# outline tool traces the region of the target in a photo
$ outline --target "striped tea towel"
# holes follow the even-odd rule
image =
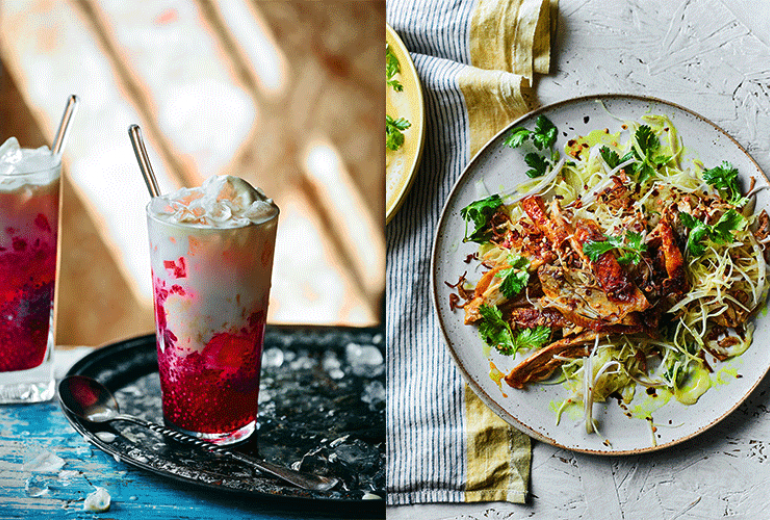
[[[451,188],[472,156],[499,130],[535,106],[528,86],[534,73],[548,73],[552,18],[558,0],[387,0],[387,20],[409,49],[422,83],[425,98],[427,132],[422,161],[410,193],[387,229],[387,395],[388,505],[434,502],[524,501],[528,488],[531,454],[530,438],[509,426],[486,407],[464,383],[440,335],[430,296],[430,254],[437,221]]]

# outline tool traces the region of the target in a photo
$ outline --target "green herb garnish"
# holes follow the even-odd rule
[[[396,74],[400,73],[400,65],[398,59],[390,48],[389,44],[386,43],[386,84],[392,87],[395,91],[399,92],[403,91],[403,86],[397,79],[393,79]]]
[[[482,318],[479,323],[479,335],[488,345],[492,346],[505,355],[510,355],[515,352],[513,337],[513,333],[509,324],[503,320],[502,313],[496,306],[492,305],[483,304],[479,306],[479,312]]]
[[[551,329],[544,326],[538,326],[533,329],[522,329],[514,339],[514,344],[516,348],[541,348],[549,341],[551,334]]]
[[[460,210],[460,215],[465,221],[465,233],[463,241],[485,242],[490,237],[487,229],[490,219],[495,212],[502,204],[502,199],[496,194],[484,199],[473,202],[464,208]],[[468,236],[468,222],[474,222],[474,232]]]
[[[534,329],[524,329],[515,333],[507,322],[503,320],[501,311],[494,305],[483,304],[478,308],[482,318],[479,323],[479,334],[483,341],[495,348],[503,355],[515,355],[519,348],[539,348],[549,341],[551,331],[548,327],[539,326]]]
[[[658,138],[647,125],[642,125],[636,131],[634,136],[637,146],[632,148],[631,152],[625,155],[619,162],[623,162],[632,157],[636,159],[636,163],[629,165],[631,171],[636,174],[637,180],[640,184],[645,182],[656,175],[657,169],[671,160],[671,156],[655,155],[660,146],[660,142]]]
[[[525,157],[525,162],[531,168],[524,173],[530,178],[536,178],[545,174],[549,165],[549,161],[542,156],[535,153],[528,153]]]
[[[621,162],[619,155],[614,151],[610,149],[606,146],[602,146],[600,150],[600,154],[603,159],[608,166],[612,169],[616,168]]]
[[[703,172],[703,178],[705,182],[721,191],[719,195],[723,195],[725,191],[729,193],[729,197],[723,197],[730,203],[740,207],[748,202],[748,198],[742,197],[739,184],[738,171],[728,161],[723,161],[721,165]]]
[[[411,123],[404,118],[393,119],[390,115],[386,115],[386,147],[390,150],[394,151],[399,149],[404,143],[404,136],[402,132],[410,127]]]
[[[716,223],[712,226],[696,219],[687,213],[681,212],[679,214],[682,224],[690,230],[687,243],[687,248],[692,255],[697,257],[703,254],[705,247],[701,242],[706,238],[710,238],[714,243],[721,244],[727,243],[733,240],[732,231],[743,229],[746,224],[746,219],[739,213],[732,208],[722,215]]]
[[[618,250],[621,254],[617,258],[618,263],[623,264],[633,263],[635,266],[641,259],[641,253],[647,250],[647,247],[643,240],[643,236],[639,233],[631,232],[627,232],[622,236],[611,236],[605,234],[606,240],[602,241],[589,241],[583,245],[583,251],[589,258],[593,262],[597,262],[602,254],[606,253],[612,250]]]
[[[526,269],[530,263],[526,258],[513,254],[508,256],[508,263],[511,267],[498,272],[495,276],[499,278],[503,278],[500,288],[501,293],[508,299],[512,299],[525,288],[529,280],[529,274]]]
[[[539,115],[536,120],[535,129],[531,131],[525,128],[519,127],[514,128],[504,141],[504,144],[513,148],[521,146],[527,139],[531,139],[535,147],[539,150],[552,147],[556,140],[557,129],[549,119],[543,115]]]

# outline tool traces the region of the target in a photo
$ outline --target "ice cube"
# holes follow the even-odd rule
[[[58,473],[58,478],[61,483],[65,485],[68,485],[71,479],[80,475],[80,472],[77,470],[63,470]]]
[[[49,492],[49,484],[47,479],[38,475],[34,475],[26,480],[25,487],[25,491],[29,497],[39,497]]]
[[[100,487],[96,487],[94,492],[88,495],[84,502],[83,507],[83,511],[102,512],[109,510],[111,501],[111,497],[105,488]]]
[[[322,366],[332,379],[341,379],[344,377],[344,373],[342,369],[341,370],[342,363],[341,361],[334,352],[326,352],[322,360]]]
[[[375,380],[368,384],[364,388],[364,392],[361,397],[361,400],[365,403],[369,404],[369,409],[373,411],[377,410],[380,405],[384,403],[386,398],[384,385],[379,381]]]
[[[315,360],[311,359],[310,357],[303,353],[291,362],[291,366],[292,370],[305,370],[312,369],[316,364]]]
[[[273,347],[265,350],[263,354],[262,361],[263,366],[270,368],[275,368],[279,367],[283,364],[284,360],[284,352],[278,348]]]
[[[18,172],[17,171],[17,170],[13,164],[8,163],[0,162],[0,175],[12,175]]]
[[[9,137],[0,147],[0,163],[9,164],[16,164],[21,160],[22,154],[20,146],[17,139],[14,137]]]
[[[211,207],[208,212],[209,217],[216,222],[225,222],[231,219],[232,215],[232,211],[228,205],[224,203],[220,202],[215,202]]]
[[[383,356],[381,351],[376,347],[372,345],[359,345],[355,343],[349,343],[346,347],[346,358],[354,374],[360,377],[375,377],[380,375],[384,371]]]
[[[379,450],[375,446],[369,445],[359,439],[352,439],[334,446],[333,451],[336,461],[343,464],[355,473],[362,474],[369,472],[378,465],[381,457]],[[329,460],[332,460],[330,456]]]
[[[16,168],[23,172],[36,172],[50,169],[56,166],[58,162],[47,150],[43,153],[39,153],[36,151],[30,151],[28,150],[23,153],[23,160],[20,165],[17,163]]]
[[[23,467],[23,471],[40,472],[57,472],[65,465],[65,461],[53,453],[43,449],[24,462]]]

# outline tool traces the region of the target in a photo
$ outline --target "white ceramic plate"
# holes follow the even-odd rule
[[[450,311],[449,296],[452,291],[444,282],[455,283],[470,266],[463,262],[467,255],[478,251],[478,244],[462,242],[465,227],[459,210],[480,197],[475,186],[481,180],[492,194],[504,187],[510,188],[526,180],[524,152],[503,145],[504,138],[512,127],[521,126],[532,129],[539,114],[543,114],[555,124],[559,133],[555,148],[563,153],[565,142],[576,135],[585,135],[591,130],[608,128],[612,133],[620,130],[621,122],[613,116],[626,120],[637,120],[645,114],[665,114],[672,120],[687,152],[683,159],[699,158],[707,167],[714,167],[726,160],[738,169],[747,187],[749,177],[755,177],[759,186],[769,182],[756,163],[738,143],[717,126],[689,110],[657,99],[618,95],[602,95],[572,99],[541,108],[516,121],[490,141],[471,161],[453,189],[441,215],[434,243],[432,263],[432,288],[435,308],[448,348],[467,382],[486,404],[506,421],[535,438],[567,449],[590,453],[619,455],[652,451],[682,442],[713,426],[741,404],[764,377],[770,366],[770,320],[760,312],[755,320],[754,344],[741,356],[726,363],[741,376],[725,384],[715,385],[693,405],[685,406],[673,400],[652,413],[653,424],[657,425],[654,442],[652,429],[647,420],[627,417],[615,400],[594,404],[593,415],[599,422],[601,435],[587,434],[583,417],[571,418],[564,414],[558,426],[552,404],[562,402],[567,395],[562,385],[532,385],[524,390],[516,390],[503,383],[501,387],[490,378],[490,359],[485,357],[476,327],[463,325],[463,311]],[[505,374],[527,355],[522,354],[514,360],[493,351],[491,360]],[[756,209],[770,207],[769,189],[759,192]],[[637,390],[633,406],[648,397],[644,391]],[[469,271],[468,280],[476,281],[481,273]]]
[[[404,87],[403,92],[396,92],[390,87],[386,87],[386,112],[394,118],[404,117],[411,123],[411,127],[404,132],[405,138],[404,145],[397,151],[386,150],[386,224],[390,221],[401,206],[413,182],[421,157],[425,139],[425,112],[422,88],[417,73],[410,55],[404,44],[395,31],[386,23],[386,40],[399,62],[401,71],[397,78]]]

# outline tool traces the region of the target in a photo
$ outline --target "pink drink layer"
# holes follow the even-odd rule
[[[45,358],[52,315],[56,269],[58,212],[59,202],[59,176],[45,186],[25,184],[12,190],[0,190],[0,372],[24,370],[39,366]]]
[[[264,222],[218,223],[192,218],[185,222],[168,221],[167,215],[157,216],[160,203],[148,207],[159,369],[165,421],[187,431],[205,434],[224,434],[254,423],[256,419],[262,349],[275,241],[277,213]],[[186,197],[171,195],[167,212],[179,207],[174,201],[188,202],[192,192],[185,190]]]

